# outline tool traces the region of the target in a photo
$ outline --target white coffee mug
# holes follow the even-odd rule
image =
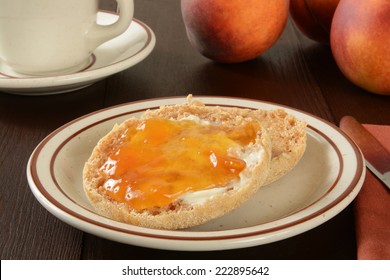
[[[91,54],[98,46],[126,31],[132,20],[134,9],[133,0],[116,0],[121,11],[118,20],[110,25],[98,25],[96,21],[98,10],[98,0],[0,0],[0,57],[1,63],[5,63],[14,71],[25,75],[48,76],[77,72],[88,66],[91,62]]]

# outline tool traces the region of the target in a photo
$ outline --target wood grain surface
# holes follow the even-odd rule
[[[248,62],[229,65],[216,63],[205,58],[192,48],[187,39],[178,0],[135,0],[135,17],[150,26],[155,33],[157,40],[156,47],[150,56],[137,65],[81,90],[61,95],[31,97],[14,95],[0,92],[0,177],[2,182],[0,188],[0,259],[238,259],[356,259],[353,205],[348,207],[333,219],[309,231],[288,239],[265,245],[244,249],[210,252],[180,252],[149,249],[117,243],[82,232],[60,221],[44,209],[32,195],[26,180],[26,165],[31,152],[45,136],[60,126],[80,116],[109,106],[142,99],[170,96],[182,96],[191,93],[197,95],[240,96],[287,105],[321,117],[337,125],[344,115],[352,115],[361,123],[390,124],[390,98],[372,94],[353,85],[341,73],[335,63],[328,45],[321,45],[304,37],[289,20],[284,32],[276,44],[260,57]],[[102,9],[115,10],[115,1],[102,1]]]

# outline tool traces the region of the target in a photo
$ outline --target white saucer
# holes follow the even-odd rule
[[[76,90],[90,85],[104,78],[128,68],[138,63],[147,57],[154,48],[156,40],[154,33],[147,25],[137,19],[133,19],[133,21],[128,29],[122,34],[98,47],[94,52],[90,67],[79,72],[70,74],[50,77],[30,77],[17,74],[0,61],[0,91],[16,94],[25,95],[45,95],[62,93]],[[118,15],[106,12],[99,12],[97,18],[98,24],[109,24],[116,21]]]

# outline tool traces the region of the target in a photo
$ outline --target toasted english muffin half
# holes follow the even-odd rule
[[[241,115],[234,112],[215,107],[195,105],[191,104],[164,107],[155,111],[148,111],[139,119],[132,118],[115,127],[98,142],[91,155],[84,167],[83,176],[84,190],[90,202],[99,214],[117,221],[148,228],[172,230],[186,228],[202,224],[215,218],[219,217],[236,208],[253,195],[263,185],[268,176],[271,157],[271,145],[269,136],[265,128],[254,118],[247,114]],[[248,124],[255,124],[255,134],[251,142],[241,146],[230,149],[228,154],[245,161],[245,167],[237,177],[223,185],[219,185],[203,190],[185,192],[167,205],[137,209],[122,201],[118,201],[111,196],[107,194],[107,174],[102,172],[102,168],[107,162],[113,151],[126,144],[129,138],[127,135],[128,131],[148,120],[169,120],[175,122],[191,121],[223,131],[229,131],[236,128],[246,129]],[[190,171],[198,172],[191,169],[191,163],[187,163]],[[199,171],[198,178],[202,177],[203,172]],[[197,184],[196,180],[192,183]]]
[[[269,173],[264,185],[267,185],[277,180],[285,175],[293,169],[301,159],[306,149],[306,131],[307,123],[301,120],[281,109],[270,110],[256,109],[247,109],[231,107],[216,107],[215,111],[219,111],[216,117],[212,112],[207,113],[211,119],[216,118],[222,122],[224,118],[228,119],[231,116],[251,117],[258,120],[267,131],[270,137],[272,149],[271,156],[271,161]],[[186,104],[163,106],[160,109],[147,111],[143,116],[145,118],[157,117],[172,118],[183,118],[197,112],[208,111],[207,106],[201,102],[192,98],[192,95],[188,95]]]
[[[266,180],[265,185],[272,183],[285,175],[295,167],[301,159],[306,149],[306,141],[307,137],[306,132],[307,122],[298,119],[294,116],[287,113],[283,109],[269,110],[270,111],[258,109],[259,110],[249,111],[249,115],[259,120],[262,125],[267,131],[270,137],[272,145],[272,154],[269,174]]]

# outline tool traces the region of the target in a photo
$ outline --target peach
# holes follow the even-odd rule
[[[311,39],[320,42],[325,43],[329,43],[330,37],[330,32],[332,19],[336,8],[340,0],[291,0],[290,5],[290,13],[296,25],[301,32]]]
[[[181,0],[181,7],[183,19],[189,40],[193,47],[203,55],[216,61],[230,63],[241,62],[253,59],[260,55],[268,49],[277,41],[284,29],[288,18],[289,4],[289,0],[221,0]]]
[[[390,94],[390,0],[342,0],[336,10],[333,19],[331,30],[331,49],[336,62],[343,74],[352,82],[362,88],[374,93],[386,95]]]

